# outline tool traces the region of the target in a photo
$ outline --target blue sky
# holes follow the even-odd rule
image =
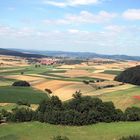
[[[136,55],[140,55],[140,0],[0,0],[0,48],[18,48],[25,49],[48,50],[75,51],[103,53],[104,54],[121,54]]]

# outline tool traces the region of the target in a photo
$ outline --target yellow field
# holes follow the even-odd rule
[[[12,75],[4,76],[3,78],[15,79],[20,80],[29,81],[32,86],[33,87],[40,90],[45,91],[45,89],[49,89],[53,92],[52,95],[56,95],[57,96],[63,101],[71,99],[73,94],[77,91],[81,91],[83,95],[98,96],[105,94],[108,94],[115,91],[125,90],[133,87],[133,85],[126,84],[124,85],[120,85],[120,83],[113,81],[116,75],[102,73],[107,70],[118,70],[118,71],[126,69],[126,68],[134,66],[140,64],[140,62],[126,61],[128,62],[115,62],[110,64],[98,63],[92,63],[94,62],[71,65],[62,65],[51,69],[53,75],[45,75],[38,73],[34,73],[26,75]],[[67,81],[60,77],[61,80],[57,80],[60,79],[56,76],[63,76],[71,78],[80,77],[84,77],[102,79],[107,80],[104,82],[100,82],[95,84],[98,86],[103,86],[111,84],[115,84],[115,87],[100,89],[97,90],[90,82],[90,84],[86,84],[81,81],[82,82]],[[6,66],[14,66],[18,65],[19,66],[28,65],[26,61],[25,60],[18,57],[12,57],[0,56],[0,62],[6,61],[4,62]],[[4,72],[11,71],[10,69],[5,69],[7,70],[0,70],[0,72]],[[66,70],[66,72],[58,72],[54,72],[58,70]],[[23,68],[19,68],[15,70],[19,70]],[[12,61],[8,61],[9,59],[14,60]],[[103,61],[105,60],[101,60],[99,61]]]
[[[28,66],[28,64],[26,60],[20,57],[10,56],[0,55],[0,61],[1,67],[6,67],[17,66],[21,66],[19,67],[24,66]]]

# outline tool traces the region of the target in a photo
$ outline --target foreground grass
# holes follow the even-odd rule
[[[44,92],[34,89],[30,87],[17,87],[7,86],[3,86],[5,87],[0,87],[0,102],[3,103],[17,103],[17,101],[23,101],[21,100],[28,101],[29,103],[36,104],[41,102],[39,101],[42,101],[44,99],[48,99],[47,93],[46,95]]]
[[[79,127],[59,126],[52,125],[43,123],[35,122],[31,122],[29,123],[25,123],[9,124],[1,125],[0,128],[0,140],[13,140],[11,139],[18,140],[51,140],[52,136],[63,135],[61,136],[66,136],[70,138],[70,140],[118,140],[119,138],[123,136],[127,136],[137,134],[139,134],[140,126],[140,122],[130,122],[110,123],[101,123],[94,125],[85,126]]]

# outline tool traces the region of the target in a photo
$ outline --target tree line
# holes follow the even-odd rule
[[[80,92],[78,92],[72,96],[75,97],[69,101],[65,102],[61,102],[61,100],[56,96],[52,96],[50,99],[42,101],[37,109],[37,110],[34,111],[28,108],[16,108],[9,112],[2,110],[0,114],[0,119],[2,120],[16,122],[20,122],[37,121],[44,122],[57,125],[57,124],[66,125],[75,125],[79,126],[93,124],[100,122],[105,122],[110,123],[108,122],[128,121],[140,121],[140,108],[134,107],[127,108],[124,112],[120,109],[116,109],[113,103],[111,102],[104,102],[100,99],[98,98],[94,98],[87,96],[82,96]]]
[[[121,82],[128,83],[136,85],[140,85],[140,66],[135,66],[137,67],[132,67],[127,69],[117,76],[116,75],[115,80]]]

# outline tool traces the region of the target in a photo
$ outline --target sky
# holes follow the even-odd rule
[[[140,0],[0,0],[0,48],[14,48],[23,49],[46,50],[60,51],[85,52],[92,52],[104,54],[118,54],[135,55],[140,56]]]

